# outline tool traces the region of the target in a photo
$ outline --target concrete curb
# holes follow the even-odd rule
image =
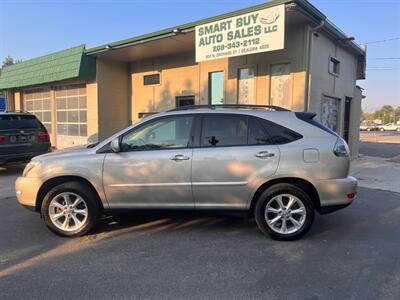
[[[358,181],[359,186],[368,188],[377,189],[395,192],[400,193],[400,163],[391,161],[385,158],[366,156],[362,156],[352,161],[350,171],[350,175],[356,177]]]

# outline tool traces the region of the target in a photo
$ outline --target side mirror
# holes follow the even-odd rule
[[[115,153],[117,153],[121,151],[120,145],[120,141],[119,138],[116,138],[111,141],[111,150]]]

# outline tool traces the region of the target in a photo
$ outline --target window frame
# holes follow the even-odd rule
[[[139,130],[153,122],[159,121],[163,119],[169,118],[184,117],[192,117],[193,119],[190,131],[190,133],[187,147],[166,148],[160,149],[138,149],[124,150],[126,151],[121,150],[120,153],[138,152],[147,151],[160,151],[171,150],[188,149],[193,148],[192,146],[194,138],[194,130],[196,127],[196,123],[197,119],[195,114],[175,114],[173,115],[162,116],[155,118],[151,119],[144,122],[125,132],[118,136],[119,142],[122,145],[122,140],[125,136],[130,134],[135,131]],[[104,147],[97,152],[103,153],[107,152],[108,153],[112,152],[111,149],[106,149],[105,151],[101,151]],[[110,142],[105,145],[106,148],[110,148],[109,146],[111,142]]]
[[[149,87],[160,86],[162,83],[161,72],[151,72],[153,73],[143,74],[143,87]],[[158,75],[159,81],[158,83],[149,84],[145,84],[145,77],[148,76],[155,76],[153,75]]]
[[[339,77],[340,73],[340,65],[341,63],[339,59],[333,56],[329,56],[328,67],[328,72],[332,75]],[[331,65],[331,63],[336,64],[337,64],[338,73],[334,71],[335,68],[333,67],[332,71],[330,67]]]

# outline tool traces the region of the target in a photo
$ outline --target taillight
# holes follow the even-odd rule
[[[50,141],[50,137],[48,133],[46,132],[39,132],[38,135],[39,140],[46,142]]]
[[[0,135],[0,143],[4,142],[6,138],[5,136]]]
[[[357,193],[349,193],[348,192],[347,197],[349,200],[353,200],[355,198],[356,194]]]
[[[343,139],[339,137],[337,140],[333,150],[334,154],[339,157],[348,157],[349,155],[349,149],[347,144]]]

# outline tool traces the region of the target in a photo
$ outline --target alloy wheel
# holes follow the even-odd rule
[[[280,194],[270,199],[265,208],[264,214],[267,225],[274,231],[281,234],[291,234],[296,232],[300,230],[304,224],[306,219],[306,210],[305,206],[301,200],[297,197],[293,195],[289,194]]]
[[[77,194],[70,192],[64,192],[54,196],[49,205],[49,216],[51,221],[58,229],[69,232],[79,230],[84,226],[88,216],[88,209],[86,203],[82,197]]]

